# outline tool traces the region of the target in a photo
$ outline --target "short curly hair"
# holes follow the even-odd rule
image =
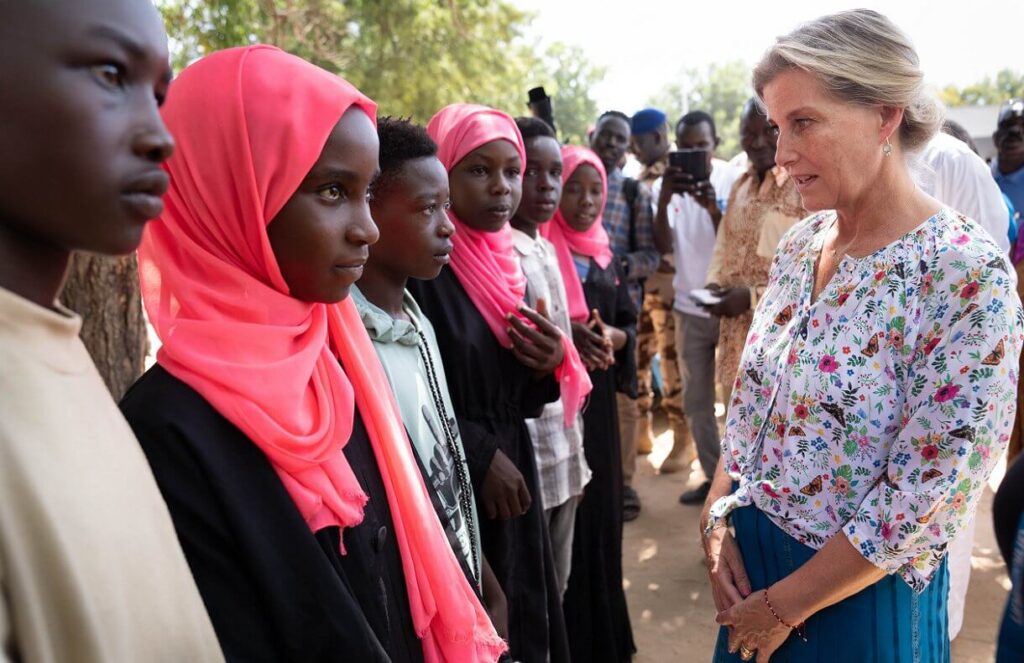
[[[387,116],[378,118],[377,131],[380,145],[379,158],[379,172],[370,189],[375,193],[387,187],[394,179],[406,162],[417,159],[436,156],[438,147],[423,127],[414,123],[408,118],[397,118]]]

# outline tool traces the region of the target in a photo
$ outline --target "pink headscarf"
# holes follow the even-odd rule
[[[514,248],[511,230],[508,223],[496,232],[488,233],[471,228],[459,220],[451,208],[448,213],[457,230],[452,239],[454,245],[450,265],[461,285],[501,345],[508,349],[513,345],[507,333],[507,313],[517,314],[525,294],[527,282]],[[514,119],[504,112],[475,104],[452,104],[438,111],[427,125],[427,132],[438,145],[438,157],[448,172],[470,153],[483,145],[498,140],[506,140],[514,145],[525,168],[526,156],[524,143]],[[564,360],[554,373],[560,385],[566,425],[571,426],[593,386],[572,341],[563,334]]]
[[[560,268],[565,284],[570,318],[574,321],[583,322],[589,318],[589,311],[572,255],[576,254],[592,257],[602,269],[607,268],[613,257],[607,233],[602,223],[602,216],[607,197],[607,175],[603,164],[598,156],[589,149],[571,145],[562,146],[563,168],[562,180],[564,185],[579,166],[586,164],[596,168],[601,177],[603,190],[599,214],[593,225],[585,232],[574,230],[565,220],[560,210],[556,212],[552,221],[541,227],[541,234],[554,245]]]
[[[165,165],[172,178],[164,215],[147,229],[140,251],[140,275],[147,311],[163,343],[157,361],[197,391],[265,453],[312,532],[328,526],[351,527],[361,522],[366,498],[342,451],[352,433],[355,405],[360,408],[385,486],[403,564],[413,622],[427,661],[495,661],[504,647],[459,566],[429,500],[384,373],[351,300],[335,305],[311,304],[290,297],[265,229],[299,187],[343,114],[354,105],[374,119],[377,106],[347,82],[296,57],[264,45],[216,52],[187,68],[172,85],[162,115],[177,141],[176,153]]]

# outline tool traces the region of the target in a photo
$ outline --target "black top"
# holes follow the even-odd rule
[[[153,367],[128,391],[120,405],[141,444],[171,514],[180,541],[228,661],[422,661],[422,649],[412,625],[404,577],[385,492],[370,443],[358,413],[344,453],[369,499],[362,524],[344,531],[345,556],[340,553],[338,527],[311,532],[265,455],[239,430],[190,387],[158,365]]]
[[[1009,466],[993,501],[992,510],[996,538],[1001,553],[1008,568],[1012,567],[1014,542],[1017,537],[1021,516],[1024,511],[1024,455],[1020,455]]]
[[[501,449],[522,473],[533,500],[525,515],[506,521],[490,520],[480,511],[481,546],[485,557],[506,594],[509,611],[509,641],[512,658],[530,663],[561,663],[569,658],[557,581],[540,496],[532,443],[524,419],[539,416],[543,405],[558,398],[560,389],[552,376],[539,381],[496,338],[449,267],[434,281],[410,281],[408,287],[435,331],[478,505],[480,501],[479,489],[497,449]]]
[[[622,565],[622,489],[623,485],[619,428],[615,391],[636,395],[635,341],[636,312],[616,261],[603,270],[592,259],[583,290],[589,309],[598,309],[602,320],[627,332],[627,344],[615,354],[616,363],[609,369],[589,372],[593,387],[584,416],[584,450],[592,475],[577,509],[570,576],[564,599],[564,605],[572,660],[593,663],[621,663],[631,660],[635,647],[623,584]]]

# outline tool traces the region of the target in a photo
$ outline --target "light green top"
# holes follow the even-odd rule
[[[470,514],[463,513],[456,462],[449,450],[442,421],[446,418],[455,437],[454,443],[468,486],[469,474],[436,338],[432,326],[408,292],[404,296],[403,309],[412,321],[397,320],[369,301],[355,286],[351,295],[389,380],[408,434],[419,459],[425,482],[434,494],[432,499],[443,526],[453,548],[472,570],[478,583],[480,575],[479,525],[471,487],[469,491]],[[444,412],[440,412],[431,388],[424,351],[429,354]],[[477,533],[475,546],[471,544],[468,519],[472,519],[472,530]],[[473,546],[475,552],[476,566],[470,553]]]

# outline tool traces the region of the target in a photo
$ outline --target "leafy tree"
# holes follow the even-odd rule
[[[720,64],[712,64],[703,70],[694,68],[684,69],[678,77],[678,81],[666,85],[660,92],[649,99],[647,105],[659,108],[668,114],[670,124],[674,124],[686,111],[699,110],[707,112],[714,118],[721,143],[716,155],[728,159],[742,151],[739,140],[739,118],[744,104],[752,94],[749,67],[739,60]]]
[[[437,0],[351,0],[343,3],[330,0],[164,0],[162,7],[178,68],[202,55],[226,47],[256,43],[271,43],[343,76],[378,103],[383,114],[407,116],[424,123],[439,109],[449,103],[469,100],[518,113],[523,107],[529,72],[539,69],[539,59],[525,43],[521,35],[532,17],[507,1]]]
[[[950,85],[942,89],[939,94],[940,99],[948,106],[979,105],[998,105],[1012,97],[1024,98],[1024,72],[1016,72],[1007,68],[1000,71],[993,77],[987,76],[980,81],[962,88]]]
[[[586,145],[587,128],[597,119],[599,108],[589,91],[605,76],[606,68],[590,64],[581,48],[554,42],[547,50],[541,67],[546,75],[538,81],[545,86],[547,93],[553,97],[553,111],[560,138],[563,142]]]

